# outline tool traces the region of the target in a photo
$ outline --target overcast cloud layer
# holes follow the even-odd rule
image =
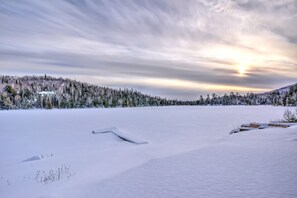
[[[264,91],[297,82],[297,0],[237,0],[218,0],[214,1],[204,0],[70,0],[45,1],[37,0],[19,1],[15,0],[0,0],[0,74],[19,75],[39,75],[47,74],[56,76],[69,77],[104,86],[133,88],[150,94],[163,96],[171,98],[190,99],[196,98],[201,94],[216,92],[221,93],[233,91],[246,92]]]

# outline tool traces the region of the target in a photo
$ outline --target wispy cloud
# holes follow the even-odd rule
[[[138,89],[142,91],[174,98],[192,99],[208,92],[242,91],[243,92],[269,89],[295,82],[297,78],[297,6],[296,0],[263,0],[259,1],[239,0],[218,0],[214,1],[200,0],[161,0],[81,0],[47,1],[32,0],[24,1],[8,1],[0,0],[0,65],[1,73],[12,74],[49,74],[57,76],[68,76],[94,83],[116,87],[129,87]]]

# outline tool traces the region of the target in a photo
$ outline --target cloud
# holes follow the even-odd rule
[[[128,0],[124,1],[118,0],[113,1],[105,0],[69,0],[51,2],[45,1],[31,0],[30,2],[0,1],[0,69],[7,74],[41,74],[45,73],[58,76],[73,76],[93,83],[118,87],[123,87],[127,86],[157,95],[187,99],[203,94],[214,91],[214,86],[226,88],[226,92],[230,91],[232,87],[241,87],[243,92],[251,91],[257,89],[270,89],[290,83],[296,82],[297,78],[297,27],[297,3],[293,0],[278,1],[274,0],[253,1],[245,0],[219,0],[215,1],[197,0],[182,1],[176,0]],[[239,69],[244,67],[247,72],[243,75],[239,75]],[[108,82],[107,77],[120,80]],[[164,87],[164,82],[170,85]]]

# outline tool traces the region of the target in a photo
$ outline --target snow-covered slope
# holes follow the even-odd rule
[[[290,85],[277,89],[271,91],[258,94],[257,95],[263,96],[267,96],[272,93],[274,92],[278,92],[280,94],[285,94],[289,92],[291,88],[292,88],[297,85],[295,84],[297,83]]]
[[[0,111],[0,197],[134,197],[297,197],[296,179],[297,147],[297,128],[262,130],[230,135],[229,132],[243,123],[252,122],[267,122],[281,118],[285,108],[266,106],[249,107],[245,106],[237,106],[229,107],[169,107],[112,109],[44,110]],[[94,136],[91,131],[102,128],[115,127],[126,132],[125,135],[148,141],[149,144],[136,145],[122,140],[110,132]]]

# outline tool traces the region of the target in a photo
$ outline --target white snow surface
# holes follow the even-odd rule
[[[67,198],[78,197],[128,198],[149,197],[155,198],[190,197],[196,198],[205,197],[211,198],[226,197],[289,198],[297,197],[297,126],[284,129],[267,129],[250,131],[229,135],[230,131],[244,123],[257,122],[266,122],[281,119],[285,108],[268,106],[210,106],[206,107],[154,107],[132,108],[95,109],[0,111],[0,198],[29,197]],[[126,136],[136,137],[147,140],[150,144],[132,144],[117,137],[111,133],[95,135],[90,132],[96,129],[114,127],[124,131]],[[45,178],[53,178],[43,182]]]

